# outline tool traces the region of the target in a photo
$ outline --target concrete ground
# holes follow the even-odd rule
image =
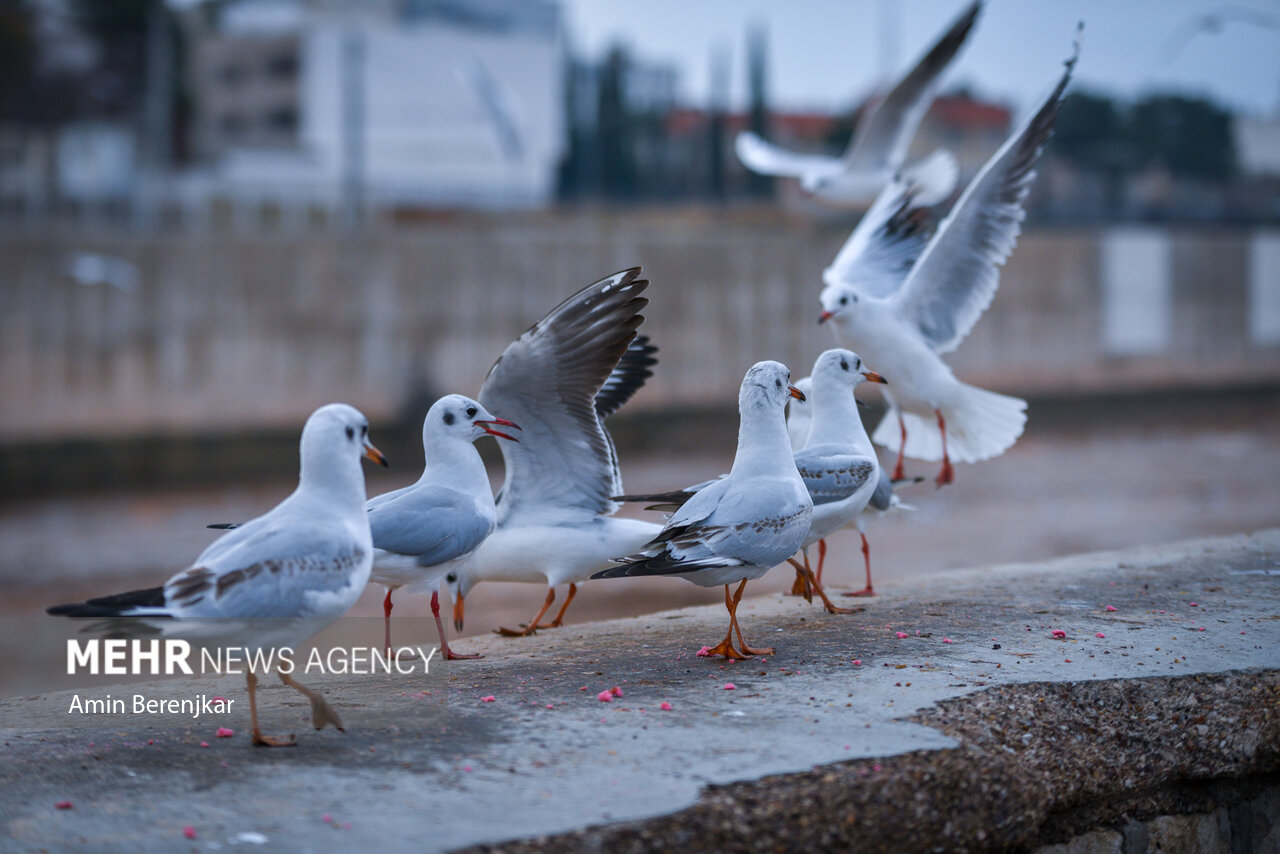
[[[946,768],[952,799],[933,803],[919,763],[968,756],[974,741],[957,698],[988,699],[1036,685],[1003,750],[1077,759],[1098,778],[1090,802],[1101,803],[1127,787],[1155,785],[1161,758],[1176,755],[1191,775],[1275,774],[1280,768],[1276,678],[1280,646],[1280,531],[943,574],[891,583],[857,615],[833,615],[776,593],[745,602],[739,614],[749,642],[776,645],[777,655],[732,664],[694,654],[720,639],[727,623],[723,607],[711,606],[546,631],[519,641],[477,637],[466,644],[484,660],[433,664],[429,674],[410,677],[309,676],[347,723],[348,732],[310,730],[303,698],[276,684],[259,690],[265,731],[299,733],[296,748],[264,749],[249,745],[246,713],[171,722],[146,717],[69,715],[73,691],[1,700],[0,831],[5,850],[198,851],[263,844],[274,850],[429,851],[571,833],[526,847],[598,848],[614,828],[638,847],[665,847],[709,838],[725,845],[756,816],[768,816],[780,846],[850,845],[850,832],[863,840],[892,839],[911,811],[891,798],[915,798],[914,813],[985,816],[994,796],[978,763],[954,762]],[[1199,678],[1239,680],[1217,690],[1230,699],[1230,711],[1209,712],[1211,690],[1119,709],[1101,693],[1080,709],[1075,685],[1182,685]],[[241,678],[201,676],[115,689],[159,698],[208,693],[244,701]],[[782,816],[768,811],[788,797],[814,788],[863,798],[865,813],[832,815],[796,808]],[[1061,771],[1041,794],[1004,780],[1025,801],[1048,805],[1079,776]],[[708,824],[707,799],[733,792],[733,807]],[[980,723],[1000,715],[1004,700],[973,707]],[[596,696],[616,685],[622,692],[606,704]],[[215,738],[218,725],[235,730],[231,737]],[[982,834],[1004,832],[995,820]]]

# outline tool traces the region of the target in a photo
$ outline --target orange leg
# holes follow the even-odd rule
[[[390,620],[393,607],[392,600],[392,595],[397,586],[388,586],[383,605],[384,609],[384,644],[385,650],[390,656],[391,648]]]
[[[935,481],[938,487],[952,483],[954,479],[954,472],[947,451],[947,444],[945,420],[940,410],[935,410],[938,424],[941,434],[943,456],[942,467]]]
[[[789,595],[801,596],[805,598],[806,602],[812,603],[812,588],[809,577],[802,564],[797,561],[793,558],[788,558],[788,563],[792,565],[796,572],[796,577]]]
[[[452,651],[447,640],[446,631],[441,620],[438,590],[432,592],[431,603],[431,608],[437,628],[442,650],[445,660],[457,660],[483,658],[481,654],[458,654]]]
[[[280,738],[265,736],[260,732],[256,706],[256,695],[257,679],[253,671],[247,670],[246,674],[251,720],[251,735],[253,744],[259,746],[296,746],[296,740],[292,734],[286,738]]]
[[[495,633],[505,636],[512,637],[521,637],[531,635],[535,633],[539,622],[553,603],[555,598],[555,592],[554,587],[550,587],[543,604],[532,620],[528,622],[523,630],[514,630],[503,627],[495,630]]]
[[[576,595],[577,588],[576,583],[570,583],[568,591],[567,597],[556,616],[551,623],[536,625],[535,629],[557,628],[562,626],[562,622],[565,612]]]
[[[822,601],[825,609],[828,613],[837,614],[847,614],[860,612],[865,609],[859,608],[851,609],[841,608],[833,604],[817,580],[809,565],[807,550],[804,555],[804,561],[803,570],[807,577],[814,591],[818,594]]]
[[[823,571],[827,549],[825,539],[818,540],[818,552],[819,556],[816,577],[819,584],[821,584],[823,575]]]
[[[736,622],[735,614],[737,601],[730,596],[730,586],[725,584],[725,603],[730,615],[730,623],[725,638],[714,647],[708,648],[707,655],[721,655],[726,658],[742,660],[750,656],[741,652],[734,647],[732,638]]]
[[[897,455],[895,467],[891,479],[896,481],[905,479],[904,468],[904,455],[907,433],[905,422],[900,413],[898,417],[900,428],[900,447]]]
[[[731,611],[731,629],[737,632],[740,650],[748,656],[767,655],[772,655],[776,652],[773,647],[761,648],[753,648],[747,645],[736,617],[736,609],[743,595],[747,581],[743,579],[740,583],[733,597],[733,607]]]
[[[864,559],[866,578],[866,586],[863,590],[844,593],[843,595],[849,597],[867,597],[875,595],[872,585],[869,555],[870,551],[868,542],[864,534],[860,534],[862,543],[861,548]]]

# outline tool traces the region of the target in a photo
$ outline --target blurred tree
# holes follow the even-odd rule
[[[604,194],[617,198],[634,199],[637,192],[636,167],[631,137],[632,123],[626,100],[625,85],[629,59],[624,48],[616,45],[610,49],[601,71],[599,85],[598,134],[601,183]]]
[[[1110,161],[1117,157],[1117,148],[1124,145],[1123,134],[1124,118],[1115,101],[1103,95],[1086,91],[1073,91],[1062,105],[1056,122],[1051,150],[1055,156],[1062,157],[1082,166],[1093,166],[1103,160]]]
[[[72,0],[69,6],[82,31],[93,40],[98,50],[98,68],[93,81],[94,94],[107,111],[117,115],[139,110],[146,82],[148,26],[153,13],[164,8],[161,0]]]
[[[756,24],[748,32],[748,51],[749,129],[763,139],[769,139],[767,95],[767,53],[766,30],[763,24]],[[748,171],[748,189],[751,196],[759,198],[772,197],[774,190],[774,180],[769,176]]]
[[[1232,117],[1229,111],[1204,98],[1175,95],[1150,95],[1137,102],[1130,111],[1125,126],[1125,137],[1140,167],[1157,161],[1174,174],[1217,180],[1229,179],[1235,172],[1235,148],[1232,133]]]

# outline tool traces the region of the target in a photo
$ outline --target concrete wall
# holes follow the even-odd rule
[[[408,230],[361,234],[131,236],[126,234],[0,237],[0,441],[295,425],[317,404],[342,399],[364,408],[374,420],[391,416],[416,393],[476,392],[488,367],[509,341],[561,299],[600,276],[639,263],[652,281],[646,329],[662,348],[658,373],[633,407],[732,406],[743,370],[761,357],[785,360],[799,377],[832,339],[816,322],[819,274],[847,235],[842,228],[781,221],[723,221],[708,213],[451,221]],[[1272,232],[1054,230],[1023,235],[992,306],[951,361],[960,377],[1004,391],[1048,394],[1280,381],[1280,234]],[[123,258],[140,270],[134,288],[79,283],[67,273],[72,257],[83,250]]]

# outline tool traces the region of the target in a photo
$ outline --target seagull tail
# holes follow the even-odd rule
[[[943,410],[947,431],[947,449],[951,461],[967,463],[977,462],[998,456],[1011,447],[1022,434],[1026,421],[1026,401],[962,383],[957,400]],[[908,433],[904,456],[927,461],[942,460],[942,443],[935,417],[908,412],[900,412]],[[899,412],[891,408],[872,435],[875,442],[896,453],[901,445],[898,421]]]
[[[913,206],[922,207],[930,207],[941,203],[951,195],[957,183],[959,171],[955,157],[946,149],[939,149],[903,170],[903,178],[914,187],[916,194],[913,200]]]
[[[164,587],[161,586],[90,599],[82,603],[73,603],[51,606],[45,610],[49,615],[83,618],[105,618],[127,616],[165,616]]]

